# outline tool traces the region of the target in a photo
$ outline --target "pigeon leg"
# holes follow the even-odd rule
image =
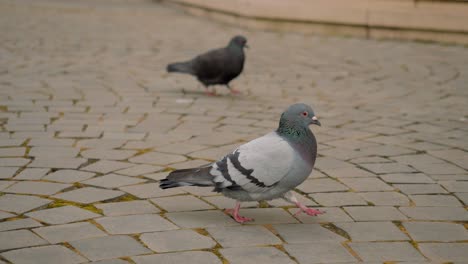
[[[314,216],[315,216],[326,213],[323,211],[318,210],[310,208],[299,202],[292,192],[290,191],[286,193],[285,193],[283,197],[286,201],[293,203],[299,208],[301,209],[293,215],[295,216],[301,213],[302,212],[306,213],[307,215]]]
[[[234,208],[232,209],[226,209],[225,212],[229,214],[233,217],[236,222],[240,223],[249,222],[247,221],[251,221],[255,220],[252,218],[244,217],[239,215],[240,206],[240,202],[236,202],[236,204]]]
[[[240,95],[241,93],[240,91],[233,88],[228,84],[226,84],[226,85],[230,91],[233,95]]]
[[[206,95],[211,96],[216,96],[216,91],[214,87],[212,91],[211,92],[208,86],[205,86],[206,89],[205,90]]]

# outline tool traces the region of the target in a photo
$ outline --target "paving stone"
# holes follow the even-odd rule
[[[186,159],[184,156],[171,154],[155,152],[149,152],[129,159],[130,162],[137,163],[142,163],[149,164],[160,165],[164,166],[169,164],[174,163],[185,161]]]
[[[468,205],[468,193],[455,193],[456,196],[466,205]]]
[[[375,205],[381,206],[382,205],[397,206],[399,205],[404,206],[408,206],[410,203],[409,199],[404,195],[400,193],[396,192],[364,192],[362,193],[357,193],[361,196],[366,200],[371,203]]]
[[[147,201],[129,201],[127,202],[122,202],[108,203],[96,204],[95,206],[103,211],[104,215],[109,216],[133,215],[158,213],[161,211],[153,205]]]
[[[182,162],[175,163],[170,165],[171,168],[176,169],[182,169],[198,167],[202,167],[208,164],[209,163],[205,160],[197,159],[193,159],[189,160]]]
[[[116,160],[124,160],[129,158],[133,156],[137,153],[136,151],[128,150],[103,149],[99,149],[95,148],[93,149],[89,149],[81,152],[80,154],[84,157],[90,159],[97,159]]]
[[[351,222],[347,223],[336,223],[335,225],[347,232],[351,238],[353,242],[366,241],[388,241],[409,240],[408,236],[407,236],[396,227],[393,223],[389,222]]]
[[[379,179],[375,178],[344,178],[340,180],[342,182],[349,187],[357,191],[363,191],[361,192],[372,191],[386,191],[393,190],[393,187],[390,186]]]
[[[322,148],[320,152],[322,156],[323,155],[328,157],[332,157],[340,160],[345,161],[355,158],[366,156],[366,154],[360,151],[352,149],[336,148],[330,148],[326,149]],[[316,134],[317,140],[318,142],[326,144],[329,141],[324,141],[323,136],[322,134]]]
[[[10,231],[0,232],[0,250],[2,251],[19,248],[35,246],[47,244],[47,242],[28,230],[18,230],[14,231]]]
[[[434,174],[429,176],[436,181],[457,181],[468,180],[468,174],[451,174],[453,175],[447,174]]]
[[[151,202],[155,203],[155,204],[169,212],[188,211],[193,211],[210,209],[214,209],[212,206],[191,195],[186,195],[182,196],[178,196],[158,198],[151,199]]]
[[[284,247],[289,254],[298,260],[299,263],[334,263],[353,262],[357,260],[338,242],[314,242],[316,243],[298,244],[285,244]]]
[[[190,157],[195,158],[210,160],[217,160],[225,155],[225,154],[230,152],[237,148],[240,144],[239,143],[235,143],[235,144],[228,145],[220,147],[216,147],[197,151],[190,153]]]
[[[87,222],[80,222],[76,223],[61,225],[57,225],[37,228],[33,230],[36,233],[51,243],[54,244],[61,242],[65,242],[79,240],[93,237],[97,237],[106,236],[106,233],[105,233],[92,224]]]
[[[324,172],[325,172],[332,177],[341,178],[345,178],[370,177],[375,177],[376,175],[364,170],[354,167],[344,167],[346,168],[328,169],[324,170]]]
[[[9,218],[16,217],[16,215],[14,214],[9,213],[2,211],[0,211],[0,220],[6,219]]]
[[[405,242],[352,242],[348,244],[353,250],[357,252],[360,257],[365,261],[380,261],[384,262],[391,261],[421,261],[425,260],[423,256],[409,243]]]
[[[161,252],[180,251],[192,250],[201,249],[208,249],[213,247],[217,244],[214,240],[207,236],[203,236],[192,230],[172,230],[170,231],[166,231],[151,233],[145,233],[140,236],[140,240],[151,249],[159,253]]]
[[[42,210],[32,212],[25,214],[30,217],[49,224],[62,224],[74,222],[99,217],[100,215],[91,212],[74,206],[64,206],[60,207]]]
[[[436,206],[436,207],[440,206],[451,207],[459,207],[463,205],[453,196],[451,195],[409,195],[410,199],[417,205],[415,206]]]
[[[58,170],[56,171],[51,173],[47,175],[43,178],[44,180],[60,182],[67,183],[73,183],[83,181],[93,177],[95,173],[81,171],[75,170]]]
[[[12,212],[19,214],[21,214],[46,205],[52,201],[50,200],[33,196],[20,195],[10,194],[6,194],[0,197],[0,210]]]
[[[295,263],[286,254],[275,248],[271,247],[243,247],[239,248],[233,248],[221,249],[220,252],[231,264],[251,263],[264,264],[291,264]]]
[[[71,187],[73,185],[67,184],[57,183],[41,182],[37,182],[25,181],[23,182],[18,182],[12,185],[4,190],[2,191],[9,193],[29,194],[46,195],[51,195],[56,193],[64,189]]]
[[[349,189],[349,188],[342,184],[334,180],[327,178],[323,178],[325,179],[313,179],[304,181],[302,184],[297,187],[300,190],[306,193],[328,192],[345,191]]]
[[[410,165],[420,171],[427,174],[461,174],[465,172],[464,170],[456,166],[439,159],[433,157],[426,154],[420,154],[418,155],[405,155],[392,158],[396,160],[396,161]]]
[[[159,187],[159,183],[145,183],[147,184],[142,184],[130,186],[122,187],[119,189],[125,192],[129,193],[139,198],[144,199],[158,197],[162,197],[175,195],[184,194],[186,193],[183,189],[179,188],[175,188],[164,190],[160,188]]]
[[[12,185],[18,181],[3,180],[5,181],[0,181],[0,191],[1,191]]]
[[[438,184],[394,184],[393,186],[398,189],[402,192],[406,194],[442,194],[449,193]]]
[[[109,236],[93,238],[75,241],[70,242],[71,245],[87,258],[94,261],[108,259],[145,254],[151,253],[151,251],[144,247],[134,239],[128,236],[120,235],[115,236]]]
[[[42,178],[43,176],[49,172],[49,169],[37,168],[26,168],[13,178],[16,180],[38,180]]]
[[[177,227],[171,223],[160,216],[155,214],[143,214],[139,215],[115,216],[109,217],[105,217],[94,220],[103,227],[108,233],[113,234],[133,234],[147,232],[161,231],[177,229]]]
[[[440,262],[456,262],[465,263],[468,258],[468,243],[420,243],[418,246],[422,253],[427,257],[432,260]]]
[[[458,149],[442,149],[440,150],[433,150],[429,151],[429,154],[440,158],[451,162],[465,169],[468,169],[467,163],[468,159],[467,153],[463,151]]]
[[[326,206],[334,206],[355,205],[367,205],[367,202],[357,194],[356,193],[348,192],[340,192],[338,193],[321,193],[311,194],[310,196],[321,205]]]
[[[468,51],[465,47],[437,45],[397,41],[371,41],[364,39],[330,38],[288,33],[248,31],[257,46],[263,47],[246,74],[235,80],[234,86],[239,86],[244,92],[243,98],[233,98],[225,88],[217,88],[221,96],[207,97],[196,92],[196,81],[191,76],[154,74],[153,65],[162,73],[164,64],[153,62],[160,59],[174,62],[182,49],[189,54],[192,28],[198,28],[200,35],[216,36],[214,42],[224,43],[229,35],[240,28],[192,18],[153,1],[134,3],[118,0],[118,5],[105,1],[52,1],[31,5],[30,1],[16,1],[12,4],[0,3],[1,22],[9,28],[0,35],[0,47],[8,47],[2,54],[6,67],[1,67],[0,100],[0,173],[0,192],[22,180],[75,184],[69,190],[81,187],[79,182],[110,173],[148,179],[152,182],[118,188],[143,199],[188,194],[219,207],[231,207],[234,202],[206,188],[183,188],[160,190],[157,182],[168,174],[163,169],[198,166],[221,157],[241,144],[275,129],[281,112],[298,98],[313,105],[325,126],[312,128],[318,139],[320,156],[307,182],[312,197],[342,197],[331,205],[354,207],[362,204],[356,193],[374,207],[387,206],[421,208],[435,209],[437,213],[428,213],[429,218],[460,218],[464,207],[450,196],[466,201],[468,130],[466,123],[466,59]],[[375,191],[379,186],[370,184],[361,192],[350,191],[341,180],[360,182],[354,178],[380,179],[389,184],[437,184],[447,191],[412,194],[408,191],[411,201],[398,190]],[[298,209],[282,200],[269,201],[270,205],[284,211],[286,218],[308,223],[349,223],[354,222],[342,208],[317,206],[305,197],[307,204],[326,210],[326,214],[314,217],[302,213],[295,217],[287,212],[295,213]],[[182,212],[183,220],[198,227],[211,224],[239,226],[220,210]],[[358,259],[337,260],[320,252],[336,254],[332,247],[323,246],[323,251],[304,250],[299,263],[322,262],[358,263]],[[107,207],[107,214],[154,214],[138,202],[130,209],[131,203]],[[252,209],[259,217],[251,214],[245,207],[257,207],[257,203],[244,203],[240,214],[256,217],[267,225],[283,217],[280,210],[275,218],[262,220],[267,211]],[[8,218],[0,226],[18,225],[22,216],[0,208],[0,218]],[[44,176],[31,171],[72,168],[67,175],[54,178],[56,172]],[[271,247],[243,248],[238,249],[258,250],[257,257],[249,260],[261,262],[268,249],[279,252]],[[139,158],[127,156],[138,153],[142,163],[116,162],[110,159]],[[168,28],[166,21],[178,21],[194,27]],[[81,10],[71,16],[55,13],[63,9]],[[112,262],[133,262],[130,258],[105,257]],[[312,71],[300,71],[304,63],[313,61]],[[196,40],[201,49],[209,50],[210,42]],[[407,263],[430,263],[429,259],[403,261]],[[83,166],[90,174],[81,176],[71,173],[81,171]],[[153,260],[157,255],[144,258],[151,263],[166,262]],[[336,243],[339,252],[350,247]],[[177,41],[159,41],[161,35]],[[276,63],[278,54],[282,55],[283,64]],[[152,24],[152,35],[143,25]],[[212,215],[219,217],[218,222],[207,219]],[[466,262],[465,256],[452,262]],[[13,179],[18,169],[24,172]],[[420,219],[415,221],[449,221]],[[448,256],[457,256],[457,252],[449,252]],[[378,211],[370,214],[386,216]],[[218,262],[223,261],[206,252]],[[79,157],[78,150],[87,158]],[[416,246],[425,246],[426,240]],[[383,263],[378,260],[365,263]]]
[[[102,160],[100,160],[81,169],[85,171],[89,171],[103,173],[108,173],[119,170],[131,167],[132,166],[134,166],[130,163],[118,161]]]
[[[32,147],[28,153],[28,156],[32,156],[37,158],[43,156],[51,156],[63,158],[73,158],[77,156],[79,152],[78,148],[71,147],[51,146],[41,146],[39,147]]]
[[[125,193],[121,191],[103,189],[91,187],[84,187],[86,188],[81,188],[66,192],[53,196],[53,198],[65,200],[80,203],[86,204],[113,199],[124,195]]]
[[[350,167],[354,167],[352,164],[342,161],[335,159],[331,157],[318,157],[316,163],[315,167],[321,170],[343,168]]]
[[[254,218],[254,221],[245,223],[248,224],[256,224],[254,225],[263,224],[269,224],[292,223],[297,223],[298,221],[284,210],[281,208],[247,208],[241,210],[241,215],[248,217]]]
[[[389,183],[433,183],[435,182],[431,178],[424,174],[420,173],[416,173],[406,174],[401,173],[397,174],[388,174],[379,176],[386,182]]]
[[[202,228],[222,226],[237,225],[237,223],[225,214],[219,211],[210,210],[208,211],[182,212],[177,212],[167,213],[166,217],[181,228]]]
[[[144,164],[140,164],[142,165],[138,165],[125,169],[119,170],[114,173],[116,173],[124,175],[133,176],[139,176],[158,171],[162,170],[165,168],[158,166]]]
[[[468,192],[468,182],[464,181],[439,181],[440,184],[446,189],[450,192]]]
[[[77,147],[82,148],[90,148],[109,149],[118,148],[124,145],[126,141],[127,140],[119,139],[82,139],[84,140],[79,140],[76,145]]]
[[[8,179],[13,177],[19,169],[18,167],[0,167],[0,179]]]
[[[200,251],[191,251],[189,252],[168,253],[160,254],[132,257],[132,260],[137,264],[144,264],[165,263],[185,263],[188,259],[192,263],[221,264],[222,262],[214,254],[210,252]]]
[[[82,263],[86,261],[86,259],[67,248],[63,246],[57,245],[53,245],[49,246],[45,246],[30,248],[20,249],[6,252],[1,255],[13,263],[22,264],[36,263],[39,264],[69,264]]]
[[[404,164],[398,163],[371,163],[369,164],[362,164],[361,166],[373,172],[378,174],[391,173],[400,173],[417,172],[416,170]]]
[[[220,244],[224,247],[235,247],[254,246],[263,245],[282,244],[281,240],[274,235],[267,229],[261,226],[233,226],[229,227],[223,226],[223,227],[207,228],[208,233]]]
[[[49,168],[55,168],[72,169],[76,169],[78,168],[88,160],[81,158],[72,158],[62,157],[58,158],[57,156],[40,156],[42,157],[38,157],[31,162],[28,166],[28,167]]]
[[[386,206],[358,206],[354,207],[344,207],[345,211],[350,214],[353,219],[357,221],[389,221],[406,220],[407,218],[402,214],[394,207]]]
[[[446,220],[451,221],[468,221],[468,212],[464,209],[460,207],[400,207],[399,210],[411,219],[415,220],[444,221]]]
[[[454,223],[432,222],[406,222],[402,224],[408,232],[411,237],[416,241],[431,241],[452,242],[459,241],[468,240],[468,232],[462,225]]]
[[[168,173],[166,172],[160,172],[156,173],[144,174],[143,176],[146,178],[154,180],[159,181],[167,177]]]
[[[3,147],[19,146],[23,144],[25,140],[26,139],[11,139],[5,138],[7,139],[0,139],[0,146]]]
[[[163,146],[157,148],[157,151],[160,152],[166,153],[179,154],[183,155],[196,151],[208,148],[208,146],[199,145],[193,144],[188,144],[184,142],[182,143],[176,143]]]
[[[30,159],[22,158],[0,158],[0,167],[21,167],[29,163],[30,161]]]
[[[215,196],[220,194],[218,193],[213,191],[213,187],[203,187],[193,186],[190,186],[186,187],[181,187],[181,189],[193,195],[198,196]]]
[[[340,222],[353,222],[353,219],[346,214],[341,208],[335,207],[319,207],[313,209],[318,209],[325,212],[325,214],[323,214],[316,216],[310,216],[306,214],[302,213],[298,214],[296,217],[300,222],[305,223],[317,223]],[[291,209],[287,209],[291,214],[295,214],[299,209],[295,208]]]
[[[71,146],[74,144],[74,140],[70,139],[66,139],[46,138],[32,138],[28,143],[29,146],[42,146],[46,147],[59,146]]]
[[[0,222],[0,231],[6,231],[10,230],[23,229],[35,227],[42,226],[42,224],[34,220],[29,218],[24,218],[26,219],[20,219],[8,221]]]
[[[106,260],[91,262],[89,263],[96,264],[128,264],[129,262],[119,259],[109,259],[111,260]]]
[[[124,186],[128,185],[132,185],[140,183],[147,181],[146,180],[134,177],[131,177],[123,176],[111,173],[103,176],[93,178],[82,182],[83,184],[96,186],[106,188],[115,188]]]
[[[282,224],[278,225],[273,225],[274,228],[279,234],[288,244],[307,243],[320,242],[341,241],[345,241],[346,239],[325,228],[318,224]]]

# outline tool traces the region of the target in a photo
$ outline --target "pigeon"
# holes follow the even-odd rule
[[[257,201],[281,198],[298,206],[300,210],[295,214],[304,213],[314,216],[325,212],[307,207],[298,201],[291,190],[303,182],[311,174],[317,155],[317,144],[316,139],[309,127],[312,124],[322,126],[311,107],[305,104],[300,103],[289,106],[286,111],[282,113],[277,130],[242,145],[216,162],[197,168],[182,169],[173,171],[164,179],[160,183],[160,188],[164,189],[185,186],[214,186],[214,191],[236,200],[235,208],[225,210],[237,223],[243,223],[254,219],[239,215],[240,203],[246,201]]]
[[[229,82],[238,76],[242,72],[245,59],[244,48],[248,48],[246,38],[242,36],[234,36],[226,47],[209,51],[194,58],[188,61],[174,63],[167,65],[167,71],[170,72],[184,73],[194,75],[207,89],[211,85],[224,85],[234,94],[238,94],[238,91],[230,87]],[[213,95],[216,93],[207,90],[207,94]]]

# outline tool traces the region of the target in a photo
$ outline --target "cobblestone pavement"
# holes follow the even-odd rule
[[[0,263],[88,263],[113,264],[136,263],[381,263],[390,261],[401,263],[467,263],[468,143],[468,48],[419,43],[310,36],[245,30],[190,16],[161,4],[136,0],[66,1],[0,0],[0,220]],[[323,125],[313,128],[319,142],[319,155],[314,172],[296,191],[308,205],[325,209],[327,213],[318,217],[292,216],[297,209],[280,200],[244,204],[243,214],[257,218],[252,224],[239,225],[221,211],[234,202],[202,188],[159,190],[157,181],[166,176],[168,169],[201,165],[218,158],[239,144],[276,128],[279,115],[289,104],[298,101],[312,104]],[[210,48],[224,45],[232,35],[241,33],[247,35],[250,47],[245,72],[232,84],[244,94],[232,97],[225,88],[219,87],[220,97],[207,97],[191,76],[165,74],[166,63],[187,58]]]

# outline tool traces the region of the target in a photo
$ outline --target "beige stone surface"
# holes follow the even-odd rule
[[[460,46],[319,36],[294,32],[313,33],[308,24],[255,21],[226,15],[222,18],[236,26],[189,15],[176,8],[148,0],[59,1],[55,0],[0,0],[0,232],[1,260],[16,263],[118,263],[186,262],[187,258],[196,263],[359,263],[380,263],[384,261],[414,263],[462,262],[466,257],[466,228],[461,224],[468,220],[465,206],[468,200],[466,156],[467,150],[468,48]],[[162,190],[158,184],[172,169],[203,165],[218,159],[243,143],[276,129],[279,116],[286,107],[295,102],[311,103],[323,127],[311,127],[319,142],[318,157],[309,179],[294,190],[301,202],[327,213],[313,217],[299,212],[295,205],[283,200],[241,203],[240,215],[256,219],[244,225],[237,224],[223,209],[234,207],[235,201],[204,187],[186,187]],[[192,76],[166,74],[166,63],[186,59],[208,49],[222,46],[235,34],[245,34],[250,45],[244,71],[231,85],[243,93],[234,97],[223,87],[216,87],[219,96],[207,96]],[[326,12],[303,10],[297,15],[305,16],[311,11],[319,20],[339,15],[343,21],[351,21],[369,1],[330,2],[317,1],[337,8]],[[316,24],[314,30],[325,33],[377,34],[372,29]],[[412,6],[408,0],[374,0],[387,16],[397,8]],[[259,10],[266,14],[290,2],[259,0],[258,5],[271,3],[269,9],[245,9],[247,13]],[[259,27],[285,30],[281,33],[243,28],[256,23]],[[450,12],[433,2],[436,13]],[[211,1],[236,7],[235,2]],[[292,11],[283,9],[282,18]],[[351,2],[358,3],[346,13]],[[423,9],[430,3],[417,3]]]
[[[359,0],[344,1],[336,0],[293,0],[289,1],[273,0],[237,0],[228,2],[212,0],[166,0],[167,2],[179,4],[191,13],[221,21],[255,28],[270,29],[285,31],[290,30],[298,32],[311,32],[325,34],[349,35],[382,38],[419,39],[444,42],[467,43],[468,27],[468,4],[463,2],[447,1],[420,1],[382,0],[371,1]]]

